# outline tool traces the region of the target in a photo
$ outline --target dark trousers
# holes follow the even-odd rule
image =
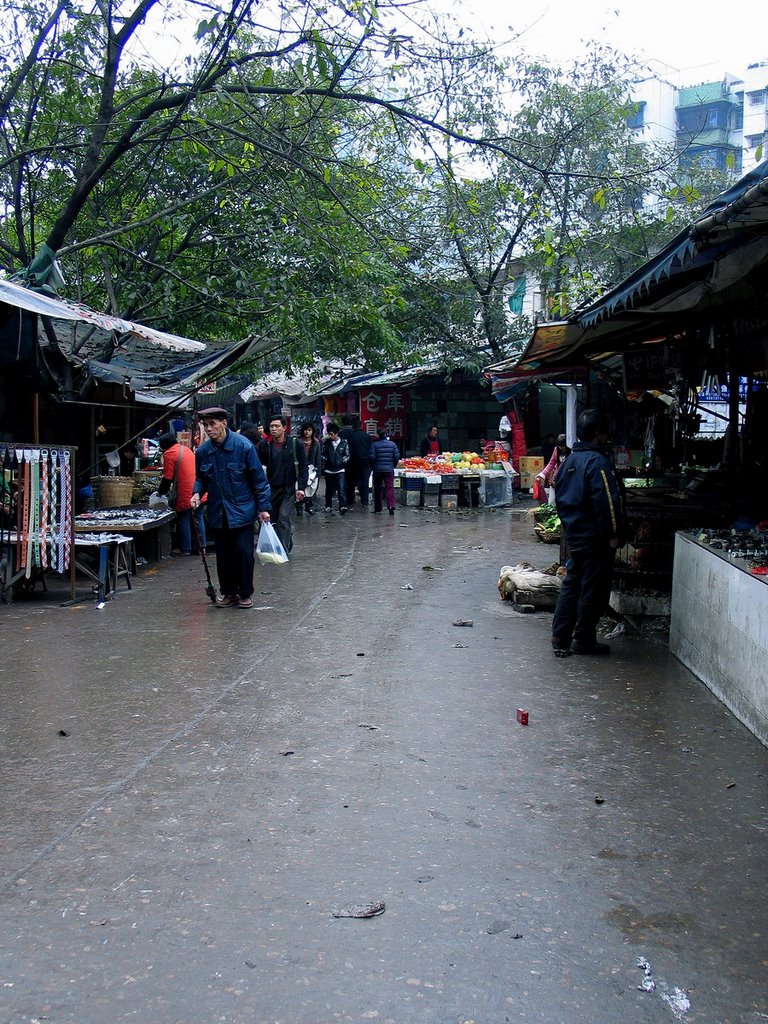
[[[615,552],[606,541],[585,550],[571,551],[566,566],[567,574],[559,594],[553,618],[552,641],[560,646],[567,647],[573,642],[588,647],[596,643],[596,630],[600,618],[608,606]]]
[[[293,530],[296,512],[295,491],[292,489],[288,491],[283,488],[272,488],[270,516],[272,524],[286,552],[290,552],[293,546]]]
[[[365,463],[351,457],[345,471],[347,505],[351,507],[355,502],[356,489],[359,491],[362,505],[367,505],[369,501],[369,492],[370,466],[366,459]]]
[[[210,529],[215,543],[217,571],[221,593],[225,596],[232,597],[238,596],[244,599],[251,597],[254,591],[253,579],[255,558],[254,549],[254,525],[252,522],[240,527],[230,528]]]
[[[346,498],[345,471],[338,473],[325,473],[325,509],[330,511],[334,494],[338,494],[338,503],[340,509],[346,506]]]
[[[382,512],[382,499],[386,500],[387,508],[395,508],[394,481],[394,471],[386,473],[382,473],[374,472],[374,512]]]

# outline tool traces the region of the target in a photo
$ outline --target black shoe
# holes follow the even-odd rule
[[[311,516],[315,514],[315,510],[313,508],[309,508],[307,510],[306,509],[307,515]]]
[[[348,509],[347,507],[341,507],[339,510],[340,515],[344,515],[347,513]]]
[[[552,647],[555,657],[560,658],[565,658],[570,657],[572,652],[570,644],[564,643],[561,641],[554,639],[552,641]]]
[[[596,641],[592,644],[585,644],[573,643],[571,646],[571,652],[578,655],[585,655],[602,656],[609,655],[611,650],[610,645]]]
[[[393,507],[389,507],[388,510],[390,516],[393,516],[395,513],[395,508]]]

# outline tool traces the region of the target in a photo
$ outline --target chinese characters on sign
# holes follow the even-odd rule
[[[666,346],[656,345],[645,348],[633,350],[624,353],[624,391],[632,391],[638,389],[652,389],[662,387],[666,380],[666,374],[668,363]]]
[[[384,430],[392,439],[401,439],[406,435],[408,406],[407,392],[397,389],[376,389],[360,392],[360,415],[363,430],[374,437],[379,430]]]

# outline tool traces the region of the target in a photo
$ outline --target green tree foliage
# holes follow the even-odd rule
[[[636,147],[626,126],[628,68],[616,55],[597,52],[572,72],[499,58],[439,18],[419,25],[420,4],[342,3],[262,6],[250,0],[205,7],[192,55],[178,61],[150,59],[140,51],[144,21],[164,15],[164,32],[188,31],[195,4],[181,0],[99,0],[91,7],[78,0],[15,0],[0,28],[0,172],[5,206],[0,211],[0,261],[10,273],[25,269],[42,249],[59,257],[71,296],[177,333],[215,341],[255,336],[266,361],[304,365],[316,357],[337,356],[383,368],[407,354],[478,366],[503,355],[530,323],[509,316],[509,283],[523,272],[537,278],[555,317],[638,264],[674,231],[679,209],[702,195],[695,182],[675,180],[670,156]],[[659,203],[650,209],[646,199],[655,189]]]

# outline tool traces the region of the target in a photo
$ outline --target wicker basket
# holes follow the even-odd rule
[[[560,542],[560,530],[550,531],[545,530],[541,524],[536,524],[534,527],[535,534],[538,540],[542,542],[552,544]]]
[[[131,504],[134,486],[134,481],[132,477],[111,476],[97,477],[98,487],[98,506],[102,508],[119,507],[127,506]]]

